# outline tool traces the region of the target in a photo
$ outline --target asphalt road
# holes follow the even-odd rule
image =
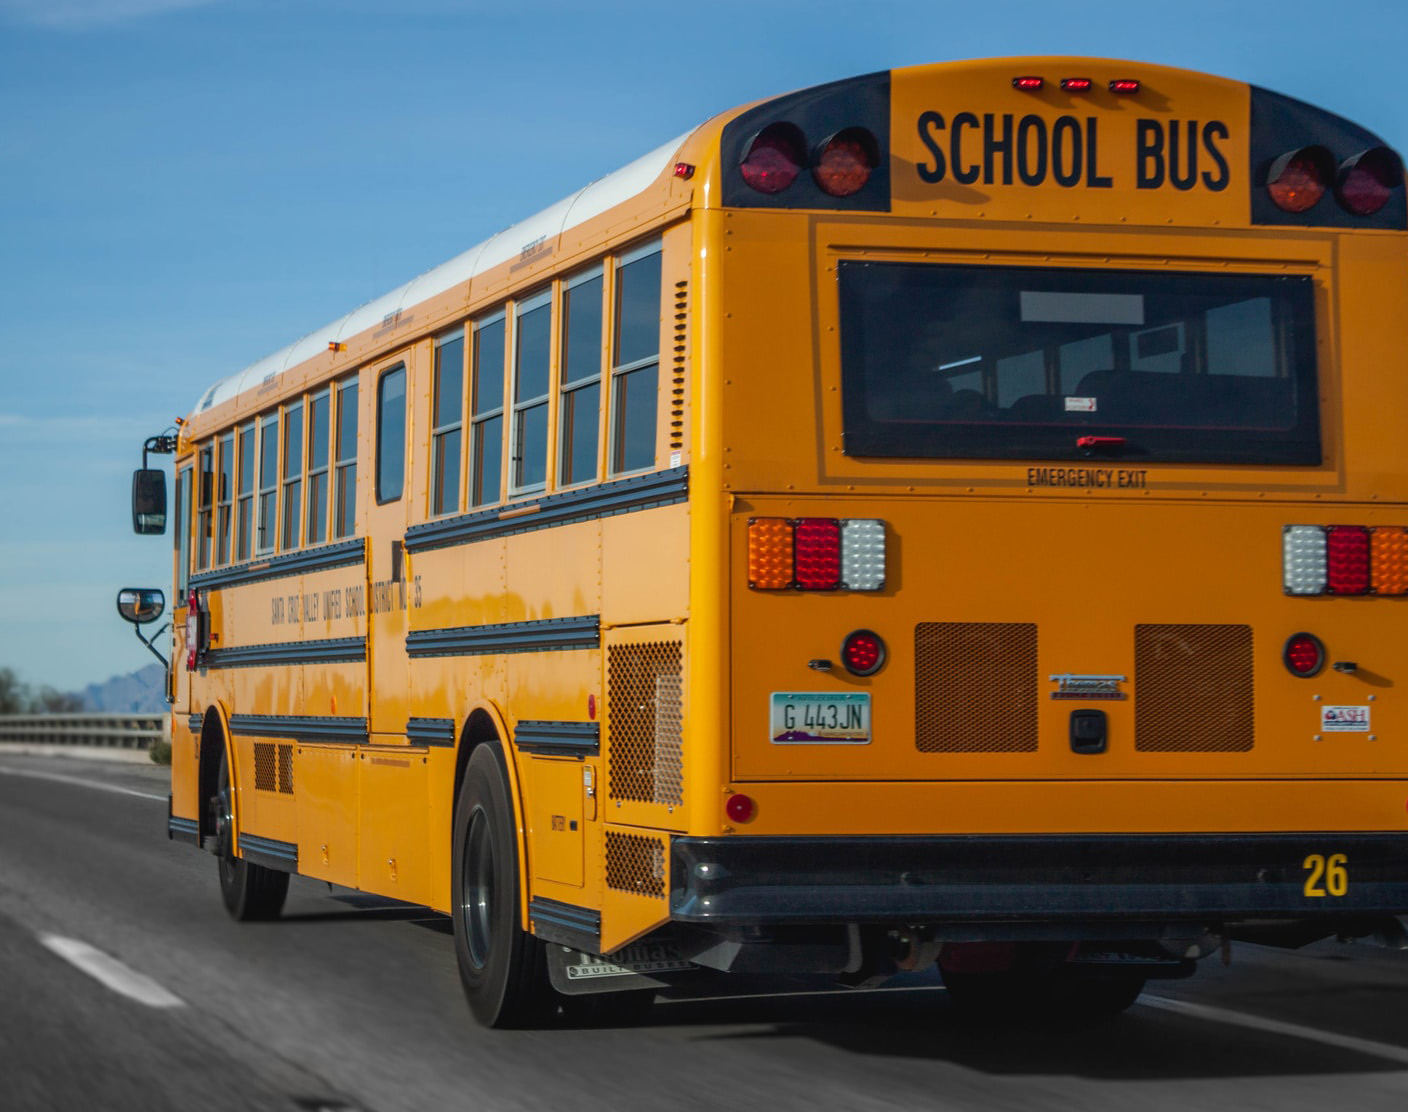
[[[0,1108],[7,1112],[353,1109],[768,1109],[1188,1110],[1403,1109],[1408,1106],[1408,953],[1326,943],[1291,953],[1239,945],[1227,967],[1214,958],[1192,980],[1157,984],[1126,1016],[1094,1027],[975,1026],[953,1010],[938,983],[922,978],[901,990],[816,997],[657,1004],[648,1026],[499,1033],[475,1027],[460,994],[446,918],[296,878],[283,920],[270,924],[233,924],[220,905],[214,858],[164,838],[166,775],[152,766],[0,753]]]

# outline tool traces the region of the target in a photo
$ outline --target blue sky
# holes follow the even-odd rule
[[[1263,85],[1336,111],[1408,149],[1408,100],[1400,76],[1408,48],[1408,3],[1365,0],[1355,4],[1187,0],[1184,4],[782,0],[669,4],[611,0],[0,0],[0,605],[0,660],[28,682],[69,690],[141,667],[151,659],[113,609],[118,587],[169,584],[169,540],[132,537],[127,494],[143,439],[166,428],[206,387],[729,107],[760,97],[871,70],[969,57],[1062,53],[1117,57],[1199,69]]]

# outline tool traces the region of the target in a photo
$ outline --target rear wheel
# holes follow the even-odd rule
[[[557,996],[549,985],[542,943],[525,931],[520,912],[518,852],[504,755],[497,741],[479,744],[468,763],[455,815],[452,872],[452,904],[456,957],[465,994],[477,1021],[489,1027],[537,1026],[552,1018]]]
[[[227,756],[222,754],[216,794],[211,801],[216,835],[216,845],[222,898],[229,915],[240,922],[278,919],[285,901],[289,883],[289,874],[247,861],[234,855],[232,790]]]

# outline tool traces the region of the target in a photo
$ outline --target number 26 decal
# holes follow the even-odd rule
[[[1319,854],[1310,854],[1304,860],[1302,866],[1308,873],[1302,893],[1308,898],[1341,897],[1347,894],[1348,884],[1347,856],[1343,854],[1334,854],[1327,857]]]

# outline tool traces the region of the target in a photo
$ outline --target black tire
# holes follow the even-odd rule
[[[549,984],[543,944],[525,931],[520,912],[519,866],[516,832],[506,766],[500,744],[487,741],[476,748],[466,769],[455,813],[452,867],[452,911],[456,956],[465,995],[478,1022],[489,1027],[533,1027],[547,1023],[554,1015],[557,996]]]
[[[238,921],[266,921],[278,918],[285,902],[289,884],[289,873],[267,868],[235,856],[233,850],[233,820],[230,777],[227,755],[222,754],[218,778],[217,793],[210,802],[216,828],[216,850],[223,903],[230,916]]]

